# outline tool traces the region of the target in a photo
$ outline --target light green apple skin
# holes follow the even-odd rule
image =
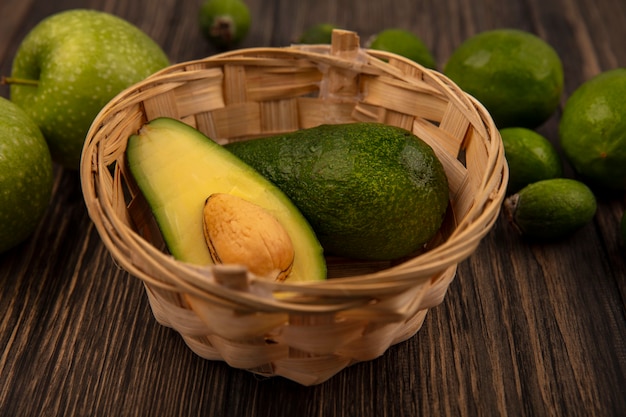
[[[40,130],[33,120],[20,108],[5,98],[0,97],[0,254],[16,246],[28,238],[35,230],[48,207],[52,195],[53,179],[53,165],[49,149]]]
[[[13,62],[10,86],[10,99],[24,109],[40,128],[49,145],[53,160],[70,169],[78,169],[84,140],[91,124],[101,109],[118,93],[170,64],[169,59],[159,45],[140,29],[119,17],[101,11],[81,9],[72,9],[46,17],[30,31],[20,45]],[[16,82],[16,79],[38,80],[38,85],[27,85]]]

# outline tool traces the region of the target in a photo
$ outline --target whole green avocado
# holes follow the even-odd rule
[[[409,255],[419,250],[431,239],[441,226],[449,201],[448,181],[443,166],[429,145],[406,129],[378,123],[355,122],[335,125],[328,124],[275,136],[227,144],[226,148],[278,186],[300,210],[311,224],[326,254],[366,260],[392,260]]]

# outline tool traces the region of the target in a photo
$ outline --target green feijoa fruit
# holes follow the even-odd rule
[[[531,129],[520,127],[511,127],[500,130],[506,157],[509,168],[509,179],[507,193],[512,194],[530,184],[545,179],[562,177],[562,164],[556,149],[548,139]]]
[[[422,39],[412,32],[404,29],[391,28],[382,31],[374,35],[368,42],[368,48],[390,52],[410,59],[428,68],[432,69],[436,68],[436,62],[432,54]]]
[[[579,181],[567,178],[556,178],[539,181],[529,185],[506,199],[504,203],[504,210],[511,224],[524,236],[537,239],[558,239],[570,234],[579,229],[591,221],[596,212],[597,204],[594,194],[586,185]]]
[[[568,99],[564,107],[559,126],[560,143],[565,156],[582,180],[594,187],[599,187],[611,190],[626,190],[626,99],[626,68],[618,68],[600,74],[579,86]]]
[[[334,24],[328,23],[319,23],[306,28],[300,36],[298,40],[299,43],[308,44],[330,44],[332,39],[332,31],[338,27]]]
[[[209,42],[219,49],[224,50],[231,49],[237,46],[248,34],[251,22],[250,10],[245,2],[241,0],[206,0],[200,5],[199,16],[199,21],[201,32]]]
[[[558,108],[563,87],[564,77],[562,63],[558,54],[545,40],[531,33],[519,30],[503,28],[481,32],[467,39],[454,51],[445,65],[443,72],[462,89],[476,98],[487,108],[498,128],[519,126],[534,128],[544,123]]]

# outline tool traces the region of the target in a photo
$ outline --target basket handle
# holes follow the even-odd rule
[[[329,99],[341,102],[344,101],[351,102],[360,95],[359,76],[362,69],[363,65],[367,63],[367,58],[363,56],[363,52],[360,46],[360,39],[357,33],[350,31],[339,29],[333,29],[331,37],[330,55],[340,59],[349,64],[345,67],[331,66],[327,70],[324,78],[320,87],[320,96]]]
[[[330,51],[331,55],[341,57],[347,59],[353,59],[357,57],[360,50],[360,38],[356,32],[340,29],[333,29],[331,36],[331,47]]]

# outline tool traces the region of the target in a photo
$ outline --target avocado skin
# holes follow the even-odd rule
[[[449,199],[447,179],[442,165],[429,145],[405,129],[379,123],[356,122],[336,125],[324,125],[275,136],[228,144],[226,148],[280,188],[302,212],[313,228],[326,254],[366,260],[391,260],[406,256],[420,249],[440,228],[447,208]]]

